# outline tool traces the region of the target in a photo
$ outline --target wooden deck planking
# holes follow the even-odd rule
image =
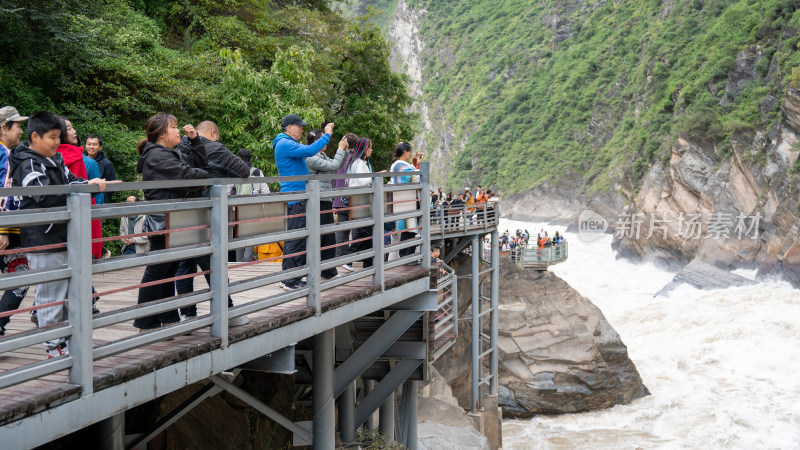
[[[211,338],[208,327],[195,331],[189,336],[179,336],[172,340],[160,342],[94,361],[94,390],[100,390],[219,347],[220,339]],[[66,370],[0,390],[0,425],[61,403],[77,396],[80,388],[68,383],[68,372]],[[250,324],[229,328],[229,342],[236,342],[313,315],[313,310],[307,306],[304,297],[268,309],[249,314]],[[322,292],[321,301],[324,311],[368,296],[379,290],[373,285],[369,276]],[[138,268],[93,275],[93,285],[98,293],[125,286],[138,284],[145,268]],[[10,370],[47,359],[44,347],[39,344],[0,355],[0,371]],[[136,335],[138,331],[129,321],[94,330],[94,347]],[[135,289],[102,296],[97,304],[102,312],[118,311],[135,305],[139,289]],[[401,266],[387,271],[385,276],[387,289],[426,276],[428,272],[417,266]],[[228,270],[232,282],[249,279],[280,271],[280,263],[263,263]],[[231,295],[235,305],[240,305],[284,292],[276,284]],[[10,335],[35,329],[27,313],[13,317],[6,331]],[[194,283],[195,291],[209,288],[203,276],[197,276]],[[197,304],[199,317],[210,313],[210,301]],[[42,389],[36,382],[48,383],[59,386],[58,389]],[[32,302],[33,294],[32,288],[22,306]]]

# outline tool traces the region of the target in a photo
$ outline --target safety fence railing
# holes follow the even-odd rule
[[[510,251],[510,256],[513,262],[523,267],[538,268],[546,268],[547,266],[563,262],[568,258],[568,245],[567,241],[561,241],[560,243],[553,245],[540,248],[529,248],[517,247]]]
[[[438,295],[438,310],[430,316],[428,339],[429,346],[428,357],[430,362],[434,362],[454,344],[458,335],[457,281],[454,269],[444,263],[440,263],[437,275],[436,287]]]
[[[483,202],[472,205],[464,204],[453,206],[440,205],[431,209],[430,217],[431,229],[431,234],[436,235],[444,235],[456,233],[464,233],[475,230],[486,230],[498,226],[499,214],[497,203],[493,202]]]
[[[18,188],[4,188],[3,196],[65,195],[66,207],[0,212],[0,227],[25,227],[58,223],[67,225],[66,243],[39,247],[3,250],[1,254],[64,251],[65,259],[55,266],[0,274],[0,292],[60,280],[69,280],[66,299],[0,313],[3,318],[37,310],[40,321],[47,308],[66,308],[63,319],[51,325],[0,337],[0,357],[19,362],[8,355],[32,345],[43,350],[41,360],[13,366],[10,362],[0,369],[0,389],[69,369],[68,382],[81,386],[83,396],[93,393],[93,365],[98,360],[206,328],[224,350],[228,345],[229,321],[306,297],[305,306],[312,308],[316,315],[322,314],[322,292],[368,276],[373,284],[385,289],[384,271],[406,264],[419,264],[424,268],[430,267],[429,208],[421,208],[419,199],[428,192],[428,164],[422,164],[420,183],[385,184],[396,173],[167,181],[109,184],[107,192],[158,189],[186,190],[206,188],[207,196],[170,200],[90,205],[90,196],[98,188],[84,185]],[[173,263],[191,259],[198,261],[202,271],[123,285],[93,294],[92,275],[109,275],[150,265]],[[300,239],[305,240],[305,249],[270,259],[228,263],[228,250]],[[91,221],[147,215],[153,224],[164,223],[139,233],[91,239]],[[92,260],[91,244],[144,236],[160,242],[145,253]],[[306,181],[306,191],[228,196],[226,186],[231,183],[275,183],[285,181]],[[138,333],[119,333],[120,325],[192,306],[199,306],[196,317],[189,317]],[[229,272],[294,256],[305,256],[305,262],[283,271],[275,267],[251,277],[229,283]],[[93,315],[91,298],[129,294],[128,305]],[[175,295],[173,283],[206,275],[210,288]],[[320,179],[371,179],[368,186],[320,190]],[[69,354],[48,359],[41,343],[68,339]],[[364,260],[364,266],[330,279],[321,278],[321,271]],[[162,299],[135,304],[136,296],[155,285],[167,290]],[[287,292],[263,289],[299,277],[306,277],[306,284]],[[352,239],[323,245],[324,236],[343,231],[354,232]],[[346,254],[322,260],[322,252],[349,245]],[[331,209],[333,198],[347,197],[349,205],[342,209]],[[344,210],[349,212],[349,220],[334,224],[333,215]],[[238,300],[229,308],[228,298],[249,291],[247,301]],[[304,211],[288,214],[289,205],[303,201]],[[289,224],[291,218],[304,218],[298,228]],[[414,238],[396,239],[403,232],[414,233]],[[403,222],[402,231],[391,225]],[[110,332],[102,334],[107,327],[116,327]]]

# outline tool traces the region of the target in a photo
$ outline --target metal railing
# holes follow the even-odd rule
[[[523,267],[528,268],[546,269],[548,266],[564,262],[568,257],[568,245],[567,241],[563,241],[558,244],[541,248],[527,248],[517,247],[511,251],[510,256],[513,262]]]
[[[429,325],[430,329],[428,334],[429,346],[428,357],[430,363],[434,362],[456,342],[458,331],[457,283],[454,269],[444,263],[440,263],[439,268],[445,272],[437,274],[438,310],[431,316]]]
[[[431,229],[431,234],[445,236],[443,235],[458,233],[466,233],[470,231],[483,230],[488,231],[498,225],[499,215],[499,211],[496,203],[483,202],[472,205],[463,204],[454,206],[447,206],[441,205],[431,209],[430,217]]]
[[[0,275],[0,291],[58,280],[69,280],[68,298],[63,301],[21,309],[15,312],[66,305],[68,319],[62,322],[0,338],[0,356],[33,345],[60,338],[69,338],[69,354],[0,371],[0,389],[68,369],[68,381],[81,387],[81,396],[93,393],[93,366],[95,361],[204,328],[225,348],[229,344],[228,320],[278,306],[306,296],[306,304],[317,316],[322,313],[321,292],[367,276],[384,291],[384,271],[404,264],[420,263],[423,268],[430,268],[429,209],[419,207],[417,201],[392,201],[394,192],[403,192],[406,199],[412,191],[418,199],[428,192],[428,164],[421,166],[421,182],[412,184],[384,184],[384,180],[399,174],[335,175],[194,180],[109,184],[107,191],[208,187],[209,197],[90,206],[90,194],[98,192],[96,187],[84,185],[18,188],[5,188],[2,193],[7,196],[67,195],[66,206],[37,210],[0,212],[0,227],[67,223],[67,264]],[[143,284],[122,287],[92,295],[92,276],[159,263],[201,257],[210,256],[210,271],[147,283],[153,285],[208,274],[211,288],[93,315],[90,298],[142,288]],[[228,283],[228,271],[264,261],[227,264],[229,250],[293,239],[306,239],[306,250],[294,255],[306,255],[306,265],[244,280]],[[92,340],[97,329],[200,303],[208,303],[211,312],[145,333],[96,344]],[[90,238],[91,220],[142,215],[165,214],[168,222],[166,230],[97,239]],[[127,255],[92,261],[91,243],[160,233],[168,238],[168,248],[135,255]],[[372,228],[372,248],[321,261],[321,245],[321,235],[364,227]],[[227,197],[226,187],[228,183],[297,181],[307,181],[306,191]],[[306,286],[297,290],[267,296],[228,308],[228,296],[303,276],[307,278]],[[337,224],[320,225],[320,212],[320,202],[343,196],[351,198],[351,220]],[[390,245],[383,245],[385,233],[384,223],[415,218],[418,222],[415,238]],[[321,270],[373,258],[373,266],[325,281],[320,276]],[[306,227],[287,230],[287,203],[306,201]],[[372,178],[372,186],[321,190],[319,179]],[[388,262],[384,262],[384,254],[418,246],[413,254]],[[247,219],[231,220],[233,208],[246,213]],[[12,250],[16,252],[44,250],[40,247]]]

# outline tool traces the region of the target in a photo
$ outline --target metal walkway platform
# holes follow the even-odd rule
[[[212,337],[208,330],[197,330],[186,336],[178,336],[171,340],[150,344],[122,354],[94,361],[93,384],[95,393],[174,364],[187,361],[220,348],[220,339]],[[80,386],[68,383],[68,371],[66,370],[0,390],[0,426],[4,425],[77,398],[81,390]],[[229,328],[228,341],[233,344],[306,319],[314,316],[314,311],[306,305],[305,297],[249,315],[250,324]],[[380,289],[368,280],[358,280],[323,292],[322,299],[323,313],[372,296]],[[420,293],[426,290],[429,271],[418,266],[400,266],[386,271],[386,289],[404,286],[407,291]],[[0,355],[0,369],[6,371],[47,359],[41,343]],[[140,280],[143,270],[136,268],[94,277],[94,287],[101,292],[127,282]],[[100,329],[93,337],[95,347],[117,340],[138,336],[138,330],[128,322]],[[109,313],[136,305],[136,291],[127,291],[102,298],[97,304]],[[280,263],[271,265],[253,266],[229,272],[233,282],[280,271]],[[261,296],[283,292],[275,284],[260,289],[258,293],[250,292],[232,296],[235,303],[251,301]],[[36,330],[35,325],[24,316],[11,321],[8,332],[20,332]],[[286,346],[276,339],[264,345],[257,356],[271,353]],[[208,304],[198,307],[198,316],[202,318],[209,313]],[[307,335],[300,335],[298,341],[313,336],[315,330],[311,327],[304,327]],[[208,287],[201,277],[196,286],[199,292]],[[371,312],[369,307],[359,305],[358,309]]]
[[[280,178],[267,176],[258,182],[307,181],[307,191],[227,197],[224,186],[253,179],[187,180],[109,185],[111,191],[208,186],[209,197],[89,206],[93,186],[63,186],[4,189],[6,195],[63,195],[66,207],[0,213],[0,226],[26,226],[61,222],[67,227],[66,264],[41,269],[0,274],[0,290],[33,287],[0,339],[0,441],[11,448],[32,448],[101,421],[114,435],[104,436],[109,448],[140,448],[171,423],[168,419],[140,437],[123,436],[126,410],[205,379],[211,381],[208,396],[225,390],[294,433],[296,445],[313,444],[314,448],[333,448],[337,431],[344,442],[353,442],[356,430],[380,408],[380,431],[413,449],[416,445],[416,382],[426,379],[427,365],[451,347],[457,334],[456,278],[452,270],[437,281],[438,269],[430,271],[430,240],[462,236],[477,244],[478,236],[491,233],[497,247],[496,209],[482,208],[480,217],[466,217],[466,224],[434,233],[425,199],[428,189],[428,163],[421,166],[421,182],[401,185],[384,184],[393,173]],[[239,370],[273,371],[270,357],[280,359],[280,374],[295,371],[294,347],[301,342],[308,362],[302,369],[313,404],[314,421],[295,424],[230,383]],[[91,238],[89,221],[164,213],[167,229],[126,236],[165,235],[167,249],[92,261],[90,244],[122,237]],[[194,275],[194,292],[136,304],[145,265],[206,257],[211,268]],[[296,239],[305,239],[307,250],[283,257],[305,256],[305,265],[286,270],[272,262],[228,263],[228,250]],[[37,329],[28,319],[32,301],[34,285],[55,280],[69,280],[68,298],[46,306],[65,308],[69,319]],[[142,333],[131,325],[135,319],[196,305],[198,316]],[[322,252],[336,247],[322,238],[337,231],[371,230],[371,237],[350,240],[351,245],[368,240],[371,246],[359,246],[343,256],[322,260]],[[332,197],[350,196],[350,221],[322,224]],[[319,179],[372,177],[372,186],[320,191]],[[406,219],[415,238],[386,243],[385,224]],[[305,202],[305,228],[287,229],[288,203]],[[42,342],[68,338],[69,355],[48,359]],[[322,270],[352,263],[357,271],[323,280]],[[277,284],[301,276],[308,285],[286,293]],[[97,295],[101,314],[91,315],[91,299]],[[197,404],[193,403],[169,415],[176,419]],[[232,327],[229,320],[246,316],[250,322]],[[183,277],[172,277],[151,284],[173,283]],[[496,307],[490,315],[496,332]],[[393,257],[406,248],[411,254]],[[371,258],[374,267],[361,266]],[[229,294],[235,306],[226,307]],[[496,356],[490,372],[496,375]],[[4,250],[1,255],[21,250]]]

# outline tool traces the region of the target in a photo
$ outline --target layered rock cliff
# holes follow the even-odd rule
[[[723,268],[759,268],[762,275],[784,272],[783,263],[791,246],[800,239],[798,223],[798,180],[797,160],[800,153],[797,134],[800,123],[800,99],[795,91],[790,90],[782,107],[782,120],[766,132],[756,130],[738,133],[731,141],[731,157],[720,157],[717,146],[712,142],[678,138],[668,162],[651,167],[631,201],[622,211],[627,224],[641,219],[641,229],[638,233],[618,233],[615,245],[622,255],[634,257],[654,257],[688,262],[695,259],[709,262]],[[692,218],[699,226],[691,228]]]

